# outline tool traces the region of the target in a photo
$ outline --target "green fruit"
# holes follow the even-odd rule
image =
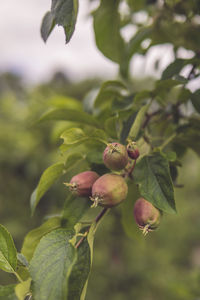
[[[103,160],[106,167],[112,170],[119,171],[125,168],[128,162],[128,156],[126,148],[124,145],[117,143],[110,143],[112,144],[108,144],[104,151],[103,156]]]
[[[153,230],[157,228],[160,223],[161,216],[161,212],[149,202],[143,198],[140,198],[135,202],[134,207],[134,216],[135,220],[138,225],[140,229],[142,229],[144,234],[146,235],[148,232]]]
[[[93,207],[99,205],[103,207],[110,208],[117,205],[123,201],[124,201],[127,195],[128,189],[127,185],[125,181],[121,176],[114,174],[106,174],[97,179],[92,188],[92,195],[91,200],[94,201]]]
[[[70,183],[65,183],[69,188],[71,192],[72,192],[78,196],[84,196],[88,197],[91,196],[92,188],[92,187],[94,183],[99,177],[99,176],[96,172],[92,171],[85,171],[74,176],[70,181]]]

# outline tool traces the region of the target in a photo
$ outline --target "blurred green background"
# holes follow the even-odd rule
[[[176,188],[175,192],[178,215],[164,215],[160,228],[156,231],[151,233],[144,238],[141,233],[138,238],[127,237],[120,222],[120,208],[115,208],[108,214],[100,225],[95,238],[93,267],[88,286],[87,300],[100,300],[104,299],[119,300],[137,299],[142,300],[200,300],[199,285],[200,279],[200,161],[196,154],[191,151],[186,153],[183,158],[182,165],[179,169],[178,183],[183,184],[185,188]],[[0,74],[0,196],[0,222],[11,232],[19,252],[26,233],[42,223],[45,215],[59,213],[66,197],[66,191],[61,181],[54,185],[41,201],[34,217],[30,218],[29,200],[41,174],[60,154],[58,148],[60,142],[59,135],[66,123],[45,123],[37,126],[34,122],[46,109],[50,108],[54,97],[71,97],[81,100],[91,89],[95,90],[99,83],[99,78],[76,83],[71,82],[61,73],[56,73],[49,82],[33,87],[25,87],[21,78],[11,73]],[[0,272],[0,284],[6,284],[14,282],[15,278],[4,272]],[[146,87],[146,80],[139,84]]]

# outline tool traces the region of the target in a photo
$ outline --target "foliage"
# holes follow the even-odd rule
[[[115,80],[104,82],[101,86],[97,95],[87,107],[87,102],[69,97],[49,97],[48,103],[39,106],[27,113],[37,128],[47,121],[53,121],[52,130],[63,140],[59,148],[61,155],[52,154],[52,158],[47,158],[51,164],[43,173],[31,197],[31,209],[33,214],[37,211],[37,207],[56,180],[61,188],[64,179],[70,180],[71,176],[89,169],[96,171],[101,175],[107,173],[108,169],[103,164],[102,153],[108,143],[117,142],[126,145],[135,141],[140,152],[139,159],[130,161],[128,167],[117,173],[126,179],[129,191],[126,201],[117,208],[112,209],[117,218],[117,226],[121,222],[125,232],[130,237],[137,240],[139,231],[133,223],[132,211],[135,200],[141,196],[158,208],[169,220],[176,211],[174,188],[178,187],[178,168],[182,163],[184,154],[189,148],[200,156],[199,131],[200,126],[199,105],[199,90],[194,91],[190,90],[190,83],[200,75],[199,33],[198,15],[200,8],[199,3],[194,1],[155,1],[113,0],[109,1],[101,0],[96,10],[92,14],[96,44],[103,55],[119,65],[119,77]],[[50,216],[44,224],[28,233],[23,242],[21,253],[18,254],[11,235],[2,224],[0,230],[0,269],[13,274],[18,278],[19,284],[0,287],[0,296],[9,299],[22,299],[26,297],[37,300],[54,299],[85,299],[88,280],[93,258],[93,240],[98,225],[108,210],[91,209],[91,199],[77,197],[67,192],[67,197],[58,215]],[[173,45],[174,61],[163,70],[160,79],[155,80],[153,88],[135,89],[130,74],[130,61],[135,54],[146,56],[153,46],[167,43]],[[41,29],[42,38],[46,41],[56,24],[63,27],[68,43],[74,31],[78,10],[78,0],[52,0],[51,10],[44,16]],[[37,150],[37,141],[31,139],[28,132],[23,134],[27,139],[28,152],[32,156],[33,148]],[[122,32],[128,26],[133,26],[135,30],[128,42],[123,37]],[[180,47],[192,51],[192,59],[179,57]],[[137,18],[138,13],[145,13],[145,21],[140,23]],[[191,296],[191,291],[185,291],[183,299]],[[126,14],[122,9],[122,5],[126,5]],[[183,69],[189,73],[183,77]],[[91,218],[91,210],[97,215]],[[31,148],[29,141],[35,143]],[[116,245],[116,240],[112,239],[113,245]],[[38,119],[39,112],[44,113]],[[131,297],[138,296],[132,293]]]

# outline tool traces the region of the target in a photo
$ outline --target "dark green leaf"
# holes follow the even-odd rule
[[[120,34],[120,17],[118,11],[119,0],[102,0],[99,7],[94,14],[94,27],[96,42],[96,44],[100,51],[108,58],[115,62],[119,63],[122,61],[124,54],[124,42]]]
[[[17,300],[17,298],[15,294],[15,285],[13,284],[14,285],[0,286],[0,300]]]
[[[84,239],[80,246],[78,247],[77,252],[77,258],[76,262],[73,266],[72,271],[69,278],[68,287],[69,287],[68,294],[68,298],[66,299],[73,300],[77,300],[81,299],[82,300],[85,298],[80,298],[89,275],[91,266],[91,258],[90,247],[88,243],[87,239]]]
[[[168,79],[173,77],[175,75],[179,74],[179,73],[185,65],[187,61],[188,60],[180,59],[176,59],[174,62],[167,66],[167,68],[163,71],[162,76],[162,80]]]
[[[139,186],[140,195],[150,202],[155,206],[165,212],[170,213],[174,213],[176,212],[173,187],[171,177],[170,178],[169,165],[167,159],[162,156],[159,152],[157,152],[148,156],[144,156],[136,165],[134,172],[134,177],[135,181]]]
[[[31,196],[31,210],[32,214],[34,213],[35,209],[39,202],[42,197],[56,180],[63,174],[64,166],[64,164],[62,163],[56,163],[45,170],[42,175],[38,184],[38,185],[34,191]]]
[[[177,131],[178,131],[178,134],[175,140],[175,145],[178,145],[186,148],[190,148],[193,149],[200,157],[200,118],[190,118],[188,124],[180,126]]]
[[[35,299],[40,300],[60,300],[67,299],[67,291],[68,287],[67,282],[68,276],[70,275],[71,271],[73,265],[76,260],[76,254],[75,249],[70,242],[74,234],[74,231],[60,228],[52,231],[43,237],[40,241],[36,249],[32,259],[30,263],[30,273],[33,280],[33,295]]]
[[[27,234],[25,238],[22,246],[21,253],[25,256],[28,261],[30,261],[37,246],[41,238],[48,233],[57,228],[61,227],[61,219],[58,217],[53,217],[48,220],[43,224],[39,227],[31,231]]]
[[[136,33],[131,39],[128,44],[128,49],[127,49],[129,60],[132,56],[132,55],[140,51],[138,51],[143,40],[150,38],[152,30],[152,28],[150,27],[144,27],[140,29]]]
[[[61,222],[62,226],[69,228],[73,227],[80,219],[87,210],[91,205],[91,203],[88,198],[78,197],[74,195],[70,194],[65,201],[64,208],[62,213],[62,217]]]
[[[78,7],[78,0],[52,0],[51,12],[54,17],[56,24],[63,26],[65,33],[66,39],[66,43],[68,43],[75,29],[76,19],[77,19]]]
[[[53,16],[51,12],[49,12],[51,11],[47,12],[43,18],[41,26],[41,35],[44,41],[45,42],[46,42],[48,38],[55,26],[55,21]]]
[[[39,120],[39,122],[47,121],[52,120],[63,120],[72,121],[89,125],[97,126],[98,128],[99,124],[98,123],[91,115],[84,112],[71,109],[56,109],[54,110],[53,110],[44,114]]]
[[[200,113],[200,89],[196,90],[191,96],[191,100],[193,105],[196,110],[196,111]]]
[[[2,225],[0,225],[0,269],[10,273],[14,273],[16,269],[17,263],[17,253],[12,237],[5,227]]]

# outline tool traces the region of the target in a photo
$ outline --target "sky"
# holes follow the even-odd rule
[[[88,17],[89,9],[86,1],[80,1],[80,8],[75,32],[69,44],[65,45],[65,39],[63,29],[57,25],[45,45],[40,35],[40,29],[41,21],[44,15],[50,8],[51,2],[47,0],[38,1],[34,0],[6,0],[1,3],[0,16],[0,39],[1,43],[0,50],[0,72],[10,70],[24,75],[28,81],[35,82],[49,78],[55,70],[62,70],[71,77],[76,80],[89,76],[106,76],[113,76],[118,70],[117,65],[104,57],[98,50],[95,45],[94,36],[92,26],[92,19]]]
[[[51,0],[5,0],[1,2],[0,15],[0,72],[11,71],[21,74],[28,83],[36,84],[42,81],[46,81],[51,78],[53,73],[59,70],[64,71],[72,80],[80,80],[89,77],[95,77],[100,76],[106,79],[112,79],[116,77],[118,70],[118,66],[106,58],[96,47],[92,23],[92,19],[89,15],[90,10],[87,0],[80,1],[79,13],[75,32],[70,42],[66,46],[63,28],[56,26],[45,45],[40,35],[40,29],[41,21],[44,15],[50,8]],[[173,59],[172,52],[172,48],[169,44],[151,48],[148,52],[146,59],[139,55],[135,55],[131,62],[131,74],[136,77],[142,77],[146,75],[153,75],[159,78],[162,71]],[[156,71],[154,67],[155,61],[160,59],[160,69]],[[187,57],[192,54],[182,51],[180,57]],[[126,37],[128,32],[124,32]]]

